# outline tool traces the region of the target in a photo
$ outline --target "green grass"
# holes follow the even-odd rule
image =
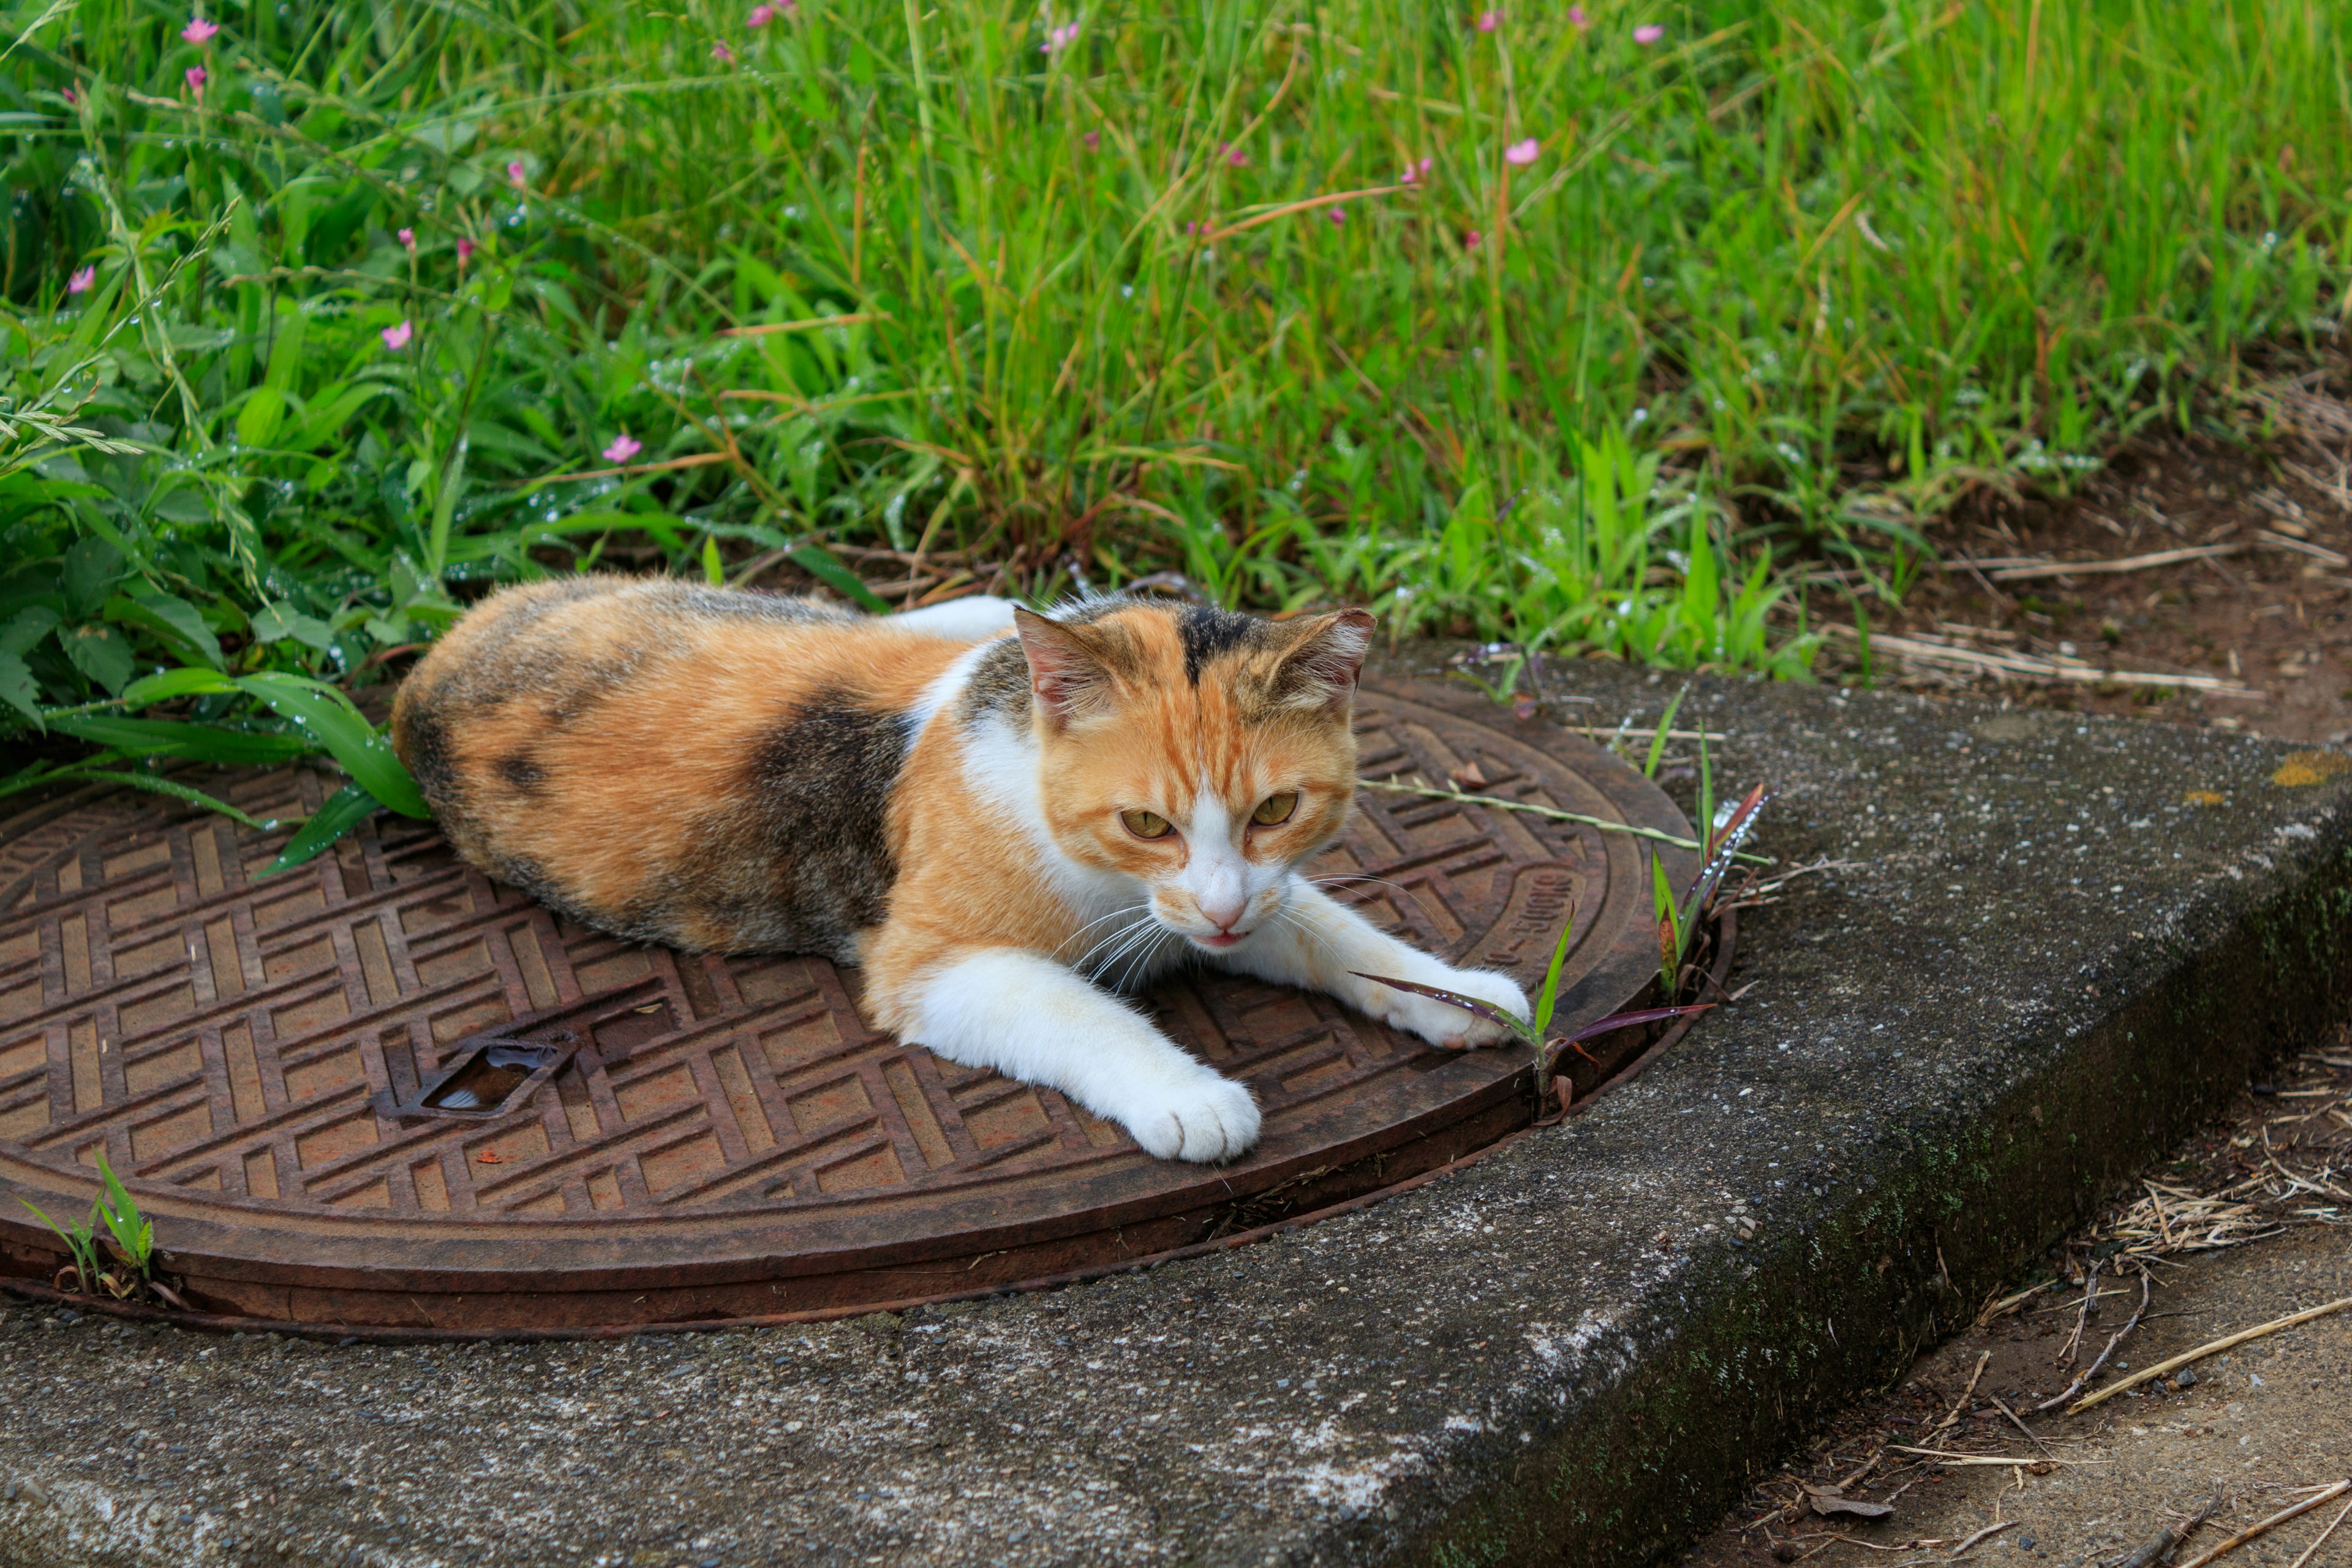
[[[1805,673],[1812,658],[1786,567],[1829,555],[1859,594],[1899,594],[1938,510],[1972,484],[2068,483],[2147,424],[2194,426],[2230,405],[2243,348],[2332,337],[2345,307],[2349,14],[2321,0],[1727,0],[1509,8],[1489,32],[1466,10],[1395,0],[1059,9],[811,0],[754,30],[741,5],[624,5],[614,0],[301,0],[214,8],[217,37],[184,42],[184,12],[135,0],[60,0],[16,9],[1,121],[13,191],[0,345],[0,698],[16,721],[107,700],[157,667],[304,675],[362,686],[455,618],[470,584],[600,562],[648,539],[677,570],[723,575],[778,550],[841,584],[834,545],[961,552],[1038,595],[1174,568],[1220,601],[1270,608],[1340,596],[1373,605],[1401,631],[1450,628],[1670,664]],[[195,719],[280,734],[244,694],[182,692]],[[599,456],[624,434],[644,445],[627,474]]]

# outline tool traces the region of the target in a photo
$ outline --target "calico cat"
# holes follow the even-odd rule
[[[1297,869],[1336,836],[1351,804],[1356,765],[1349,708],[1373,622],[1360,609],[1278,622],[1130,597],[1095,598],[1045,616],[982,597],[877,619],[791,597],[593,575],[507,588],[474,608],[428,653],[397,694],[392,735],[452,843],[474,865],[589,927],[690,951],[812,952],[864,968],[868,1016],[950,1059],[1059,1089],[1164,1159],[1229,1160],[1256,1142],[1260,1115],[1247,1090],[1185,1054],[1119,995],[1187,958],[1324,992],[1434,1043],[1490,1045],[1502,1031],[1458,1008],[1357,978],[1356,970],[1446,987],[1526,1015],[1522,989],[1502,973],[1459,970],[1399,942],[1319,891]]]

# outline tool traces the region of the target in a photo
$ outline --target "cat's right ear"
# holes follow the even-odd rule
[[[1107,705],[1111,695],[1112,679],[1106,656],[1080,628],[1065,625],[1021,607],[1014,607],[1014,625],[1029,666],[1032,694],[1049,728],[1057,731]]]

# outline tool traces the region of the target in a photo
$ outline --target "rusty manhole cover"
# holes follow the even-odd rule
[[[0,825],[0,1273],[43,1278],[60,1261],[17,1197],[61,1216],[88,1214],[100,1152],[153,1217],[169,1268],[201,1309],[286,1321],[489,1331],[765,1315],[920,1298],[1112,1264],[1205,1239],[1250,1213],[1328,1204],[1453,1160],[1528,1121],[1525,1052],[1440,1053],[1318,996],[1206,973],[1170,983],[1149,998],[1172,1037],[1254,1090],[1265,1110],[1265,1142],[1227,1168],[1157,1162],[1056,1094],[951,1064],[871,1030],[857,1013],[855,976],[815,958],[689,958],[583,931],[458,862],[429,826],[388,817],[306,868],[255,882],[281,840],[160,798],[123,792],[57,800]],[[1642,841],[1517,813],[1366,790],[1349,831],[1318,869],[1372,917],[1435,952],[1538,978],[1563,912],[1580,910],[1560,1019],[1591,1020],[1632,1000],[1655,963]],[[1371,684],[1359,722],[1367,775],[1478,768],[1486,793],[1686,832],[1654,786],[1598,748],[1430,688]],[[213,783],[257,817],[315,810],[332,781],[293,769]]]

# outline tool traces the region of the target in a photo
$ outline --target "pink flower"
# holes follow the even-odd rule
[[[79,100],[79,96],[76,89],[69,87],[60,89],[61,96],[66,103],[70,106],[78,106]]]
[[[1480,244],[1482,237],[1480,231],[1474,229],[1466,232],[1463,242],[1465,250],[1475,250]]]
[[[202,66],[188,68],[184,74],[185,81],[200,104],[208,74]]]
[[[461,269],[468,263],[478,248],[475,243],[469,239],[460,238],[457,246],[457,259]]]
[[[1423,157],[1415,163],[1407,163],[1402,174],[1400,183],[1408,185],[1416,184],[1429,174],[1433,165],[1433,158]]]
[[[641,443],[624,431],[600,454],[612,463],[625,465],[644,449]]]
[[[1337,204],[1328,209],[1328,219],[1335,226],[1342,226],[1345,222],[1344,204]]]
[[[1581,5],[1571,5],[1568,10],[1567,16],[1570,24],[1580,30],[1590,26],[1589,19]]]
[[[776,7],[768,4],[760,4],[751,10],[747,18],[747,26],[754,29],[763,26],[775,18],[778,13]]]
[[[397,238],[402,247],[413,253],[416,247],[415,236],[413,228],[404,227],[397,231]]]
[[[1242,148],[1226,144],[1221,144],[1220,151],[1229,166],[1239,168],[1247,166],[1250,161],[1248,153]]]
[[[1090,151],[1098,149],[1100,138],[1098,132],[1090,130],[1083,133],[1081,140],[1084,145]]]
[[[505,169],[511,186],[519,189],[527,188],[528,178],[526,166],[522,161],[511,161]]]
[[[68,294],[74,295],[84,293],[92,287],[95,278],[95,264],[86,266],[71,274],[68,282]]]
[[[1665,35],[1664,26],[1654,24],[1645,24],[1635,27],[1633,32],[1633,37],[1637,44],[1645,47],[1657,42]]]
[[[1050,29],[1046,39],[1041,46],[1041,52],[1050,57],[1066,47],[1076,39],[1080,30],[1079,24],[1074,21]]]
[[[380,331],[380,337],[388,350],[398,351],[407,346],[413,337],[413,325],[410,320],[404,320],[396,325],[383,329]]]
[[[1202,231],[1202,226],[1197,221],[1187,221],[1184,231],[1188,237],[1196,236]]]
[[[1523,166],[1533,163],[1540,153],[1538,140],[1528,138],[1509,145],[1503,153],[1507,162],[1516,166]]]
[[[192,19],[179,35],[188,43],[201,46],[213,37],[219,30],[217,25],[198,16]]]
[[[711,50],[712,58],[722,63],[732,62],[736,57],[725,42],[718,41],[713,43]]]
[[[1479,15],[1475,22],[1476,30],[1481,33],[1492,33],[1499,27],[1502,19],[1499,12],[1490,9]]]

